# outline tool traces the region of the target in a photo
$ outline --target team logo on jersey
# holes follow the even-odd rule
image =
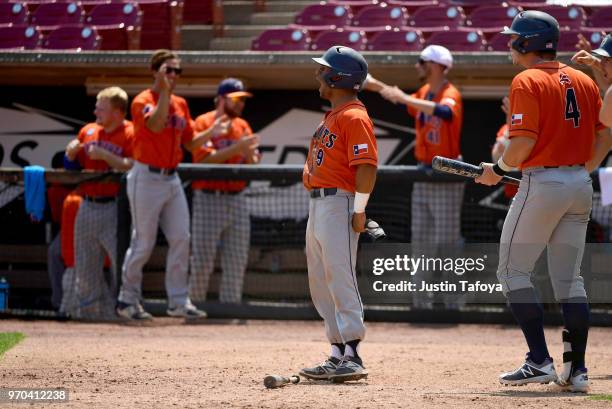
[[[560,72],[559,76],[560,76],[559,80],[561,84],[570,85],[571,85],[571,80],[569,76],[563,72]]]
[[[144,106],[143,110],[143,114],[147,114],[153,110],[153,105],[149,104],[148,104]]]
[[[95,129],[93,128],[89,128],[86,133],[89,136],[93,135],[95,131]]]
[[[523,115],[522,113],[520,114],[512,114],[511,119],[511,125],[513,126],[522,124]]]
[[[361,154],[368,153],[368,145],[366,144],[356,144],[358,145],[353,145],[354,156],[357,156]]]

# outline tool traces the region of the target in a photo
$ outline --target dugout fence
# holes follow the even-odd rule
[[[250,230],[247,270],[245,274],[242,304],[232,305],[218,303],[217,296],[222,275],[218,256],[207,301],[200,304],[212,317],[235,318],[316,318],[317,314],[310,303],[304,243],[309,197],[301,184],[302,167],[289,165],[208,165],[180,164],[179,171],[191,207],[192,192],[191,181],[196,179],[219,180],[243,180],[249,182],[242,194],[249,212]],[[379,222],[386,232],[390,243],[411,243],[411,195],[414,182],[466,184],[461,213],[461,235],[464,243],[497,243],[510,200],[503,187],[487,188],[454,176],[435,173],[430,169],[411,166],[381,166],[378,172],[376,187],[368,206],[368,216]],[[10,313],[54,315],[38,299],[49,296],[44,260],[45,246],[35,245],[13,246],[7,243],[0,252],[0,276],[5,276],[11,285]],[[369,302],[365,297],[367,319],[394,321],[457,322],[512,322],[504,305],[498,302],[470,304],[463,304],[460,309],[450,309],[441,304],[426,312],[409,304]],[[147,309],[161,314],[165,311],[164,270],[166,247],[164,236],[158,233],[158,241],[152,257],[145,267],[143,290]],[[76,186],[86,180],[125,180],[120,173],[75,172],[60,170],[47,170],[46,181]],[[598,206],[598,193],[595,198],[594,222],[589,232],[588,241],[609,242],[612,209]],[[118,241],[119,267],[129,243],[130,229],[129,206],[124,192],[119,198]],[[22,169],[0,169],[0,178],[6,186],[19,186],[23,179]],[[600,325],[612,322],[606,305],[600,305],[593,315]],[[368,285],[365,272],[358,271],[359,287]],[[560,322],[560,315],[551,315],[551,322]],[[361,245],[368,245],[367,237],[362,234]],[[546,285],[546,276],[536,276]],[[219,246],[228,245],[220,241]],[[604,260],[603,271],[607,268]]]

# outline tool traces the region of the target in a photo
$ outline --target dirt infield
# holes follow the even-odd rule
[[[368,325],[368,337],[361,351],[371,376],[366,381],[341,385],[305,382],[274,390],[265,390],[262,381],[266,374],[296,374],[299,368],[322,360],[327,351],[322,322],[270,321],[224,322],[211,320],[201,325],[186,325],[180,320],[167,318],[145,327],[108,324],[67,323],[43,321],[2,321],[2,331],[22,331],[26,336],[25,340],[0,358],[1,387],[68,388],[71,402],[60,405],[32,405],[72,408],[327,408],[431,408],[436,407],[457,408],[566,407],[573,404],[580,407],[611,408],[610,402],[592,400],[585,396],[559,392],[554,386],[534,385],[510,388],[498,385],[497,376],[500,371],[514,369],[524,356],[525,348],[519,329],[512,327],[472,325],[424,325],[372,323]],[[612,393],[612,328],[594,328],[589,337],[590,351],[588,357],[593,394]],[[562,348],[559,328],[547,328],[546,334],[553,355],[560,365]]]

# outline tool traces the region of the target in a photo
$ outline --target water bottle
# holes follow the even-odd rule
[[[8,308],[8,300],[9,288],[9,284],[3,276],[1,279],[0,277],[0,312],[5,312]]]

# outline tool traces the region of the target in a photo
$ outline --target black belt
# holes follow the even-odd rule
[[[203,193],[219,195],[236,195],[242,192],[243,191],[232,191],[216,190],[204,189],[200,189]]]
[[[151,166],[148,166],[149,171],[163,175],[171,175],[175,173],[176,172],[176,168],[159,168]]]
[[[313,198],[317,198],[329,196],[336,195],[336,194],[338,190],[337,188],[313,188],[310,192],[310,197]]]
[[[83,196],[84,200],[95,203],[108,203],[112,202],[116,200],[116,196],[101,196],[97,197],[93,196]]]

